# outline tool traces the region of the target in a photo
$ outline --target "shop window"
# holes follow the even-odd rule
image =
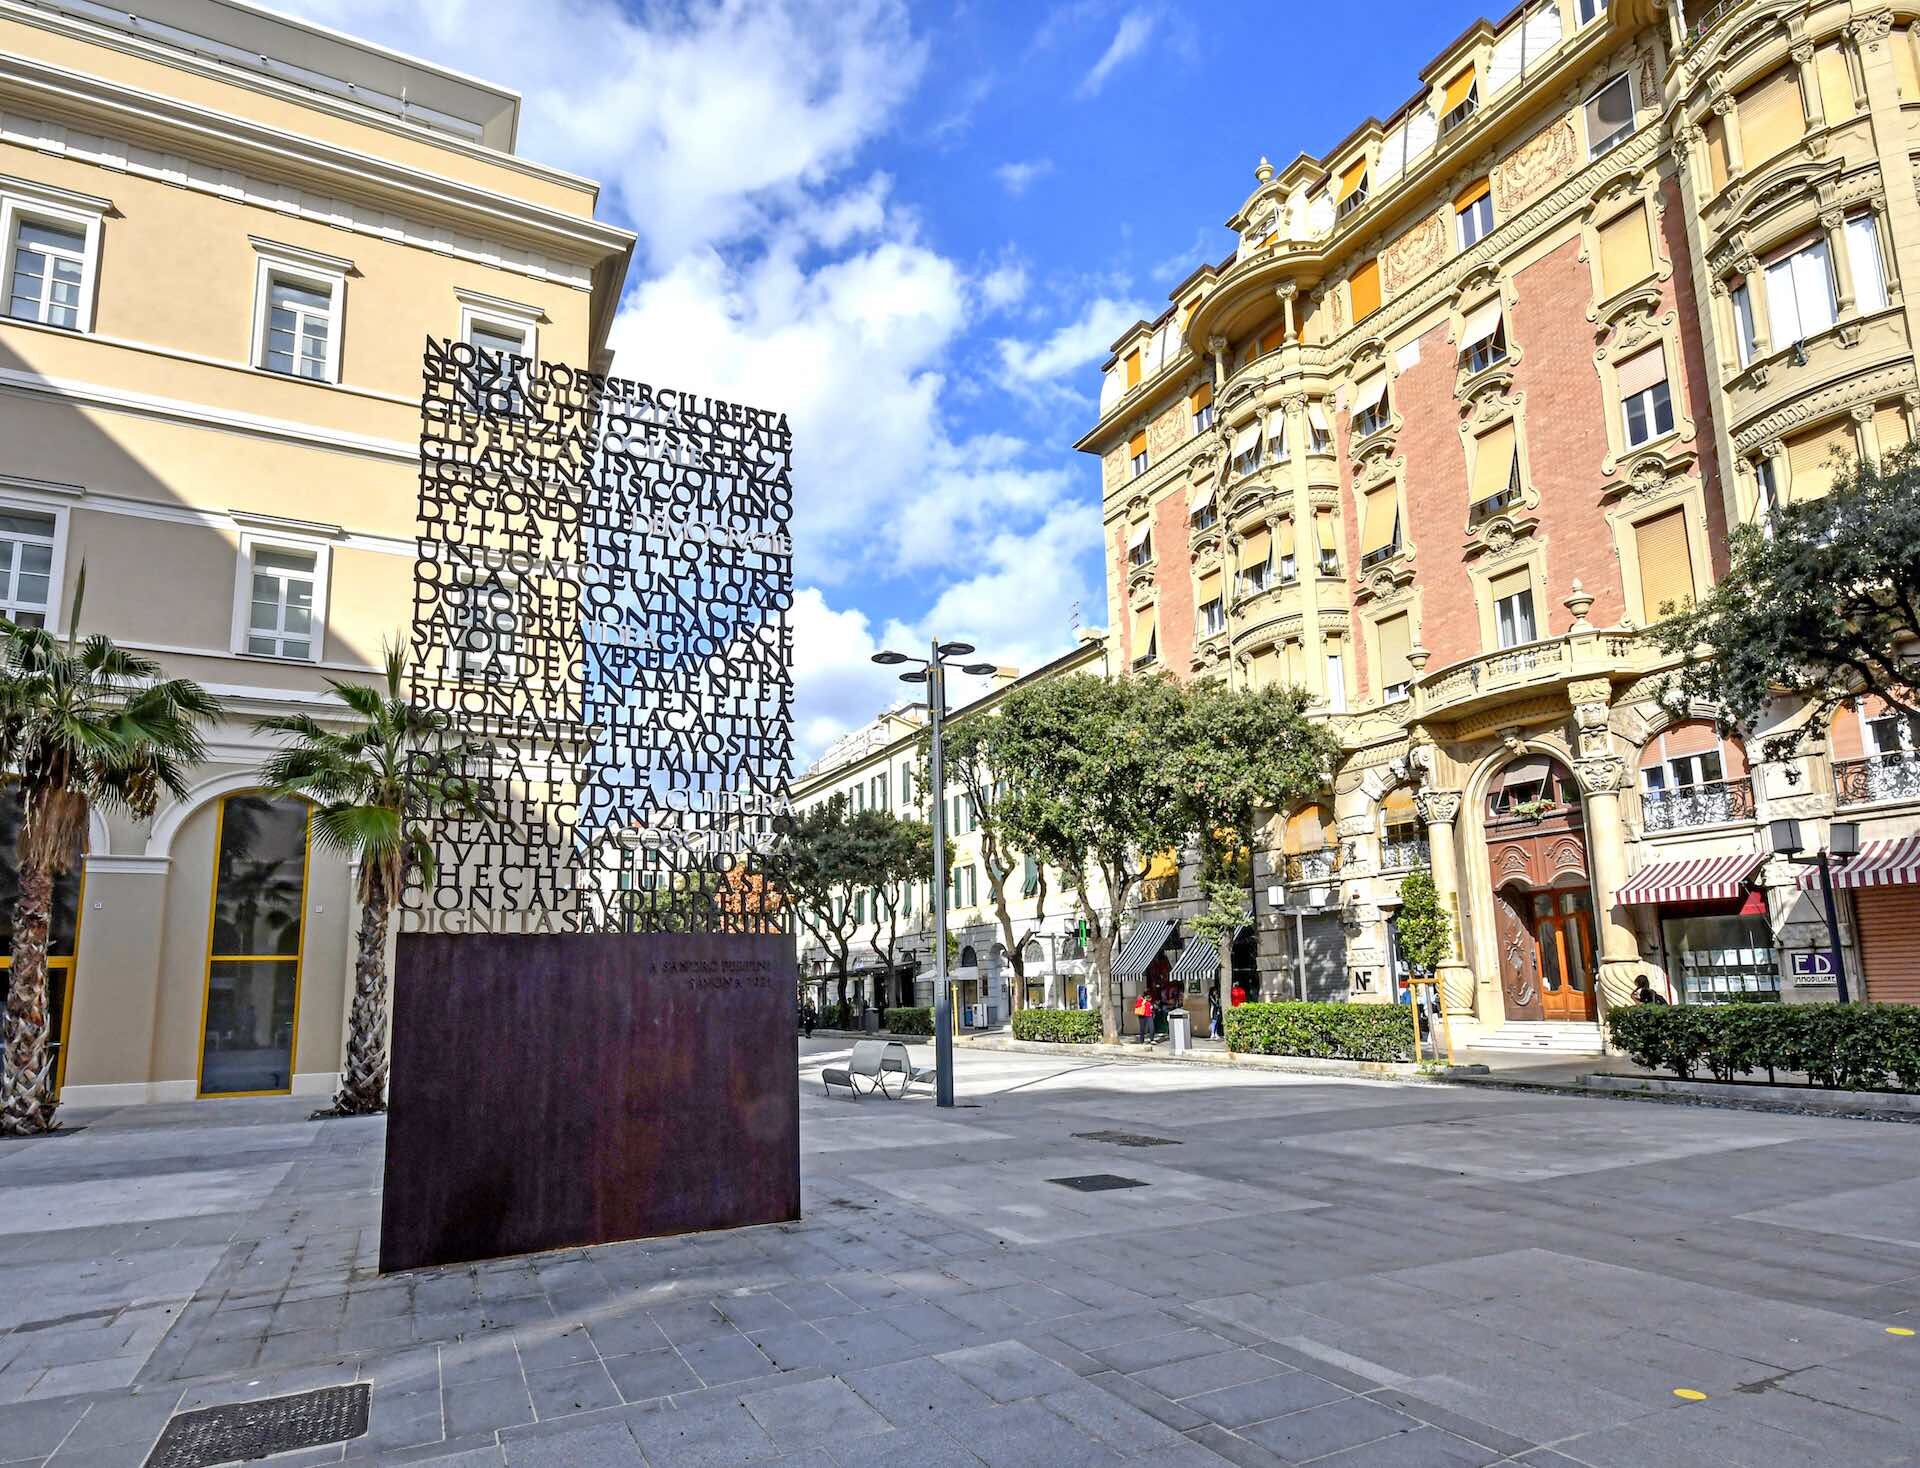
[[[311,808],[304,800],[241,794],[224,797],[218,810],[199,1091],[203,1095],[271,1094],[291,1091],[295,1053]]]
[[[1779,1000],[1779,972],[1769,922],[1763,913],[1748,915],[1666,917],[1662,924],[1668,976],[1683,1003],[1706,1004]]]
[[[1585,103],[1584,110],[1590,160],[1597,158],[1629,138],[1635,130],[1634,102],[1630,74],[1622,73],[1602,85]]]

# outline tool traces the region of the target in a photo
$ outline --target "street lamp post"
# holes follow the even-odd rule
[[[871,660],[882,665],[919,664],[913,670],[900,675],[902,682],[926,682],[930,725],[929,756],[929,792],[933,849],[933,901],[935,974],[933,1016],[936,1059],[936,1106],[953,1107],[951,1008],[947,972],[947,892],[943,732],[945,712],[944,676],[950,659],[971,655],[976,648],[964,642],[942,643],[934,639],[928,660],[892,651],[876,652]],[[992,663],[963,664],[960,671],[973,675],[986,675],[997,671]]]
[[[1841,943],[1831,866],[1831,857],[1850,858],[1858,853],[1858,826],[1855,822],[1830,822],[1828,843],[1811,856],[1802,854],[1799,821],[1787,818],[1770,821],[1770,833],[1776,854],[1801,865],[1814,864],[1818,867],[1826,921],[1835,968],[1837,1002],[1849,1003],[1846,966]]]

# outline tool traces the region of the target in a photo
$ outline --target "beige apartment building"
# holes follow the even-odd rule
[[[67,1105],[333,1089],[341,1060],[355,916],[349,865],[310,842],[306,807],[258,795],[256,717],[295,709],[328,715],[327,678],[372,678],[384,644],[404,638],[412,614],[422,344],[435,336],[605,369],[608,335],[635,237],[596,219],[597,185],[515,155],[518,97],[492,85],[234,0],[138,0],[134,13],[81,0],[0,0],[0,239],[7,291],[0,315],[0,613],[63,631],[83,565],[82,631],[104,633],[210,688],[228,708],[189,796],[144,824],[96,817],[83,867],[59,890],[55,945],[59,1082]]]
[[[1457,920],[1458,952],[1442,973],[1457,1035],[1497,1044],[1598,1048],[1598,1020],[1641,973],[1678,1001],[1833,999],[1822,910],[1804,869],[1771,848],[1768,820],[1792,816],[1815,848],[1836,819],[1858,824],[1863,854],[1842,872],[1842,948],[1859,997],[1920,1000],[1920,788],[1913,728],[1873,707],[1847,712],[1784,763],[1716,729],[1709,707],[1667,712],[1653,696],[1666,662],[1647,631],[1725,570],[1728,527],[1826,490],[1842,457],[1871,457],[1909,441],[1920,396],[1913,351],[1920,336],[1920,221],[1910,144],[1920,120],[1920,5],[1879,0],[1727,0],[1711,7],[1638,0],[1529,0],[1501,19],[1474,21],[1421,72],[1410,98],[1385,98],[1326,154],[1261,159],[1246,198],[1223,202],[1233,247],[1174,287],[1166,312],[1125,332],[1105,367],[1098,420],[1078,445],[1102,462],[1112,661],[1118,669],[1308,687],[1346,750],[1331,788],[1299,810],[1274,812],[1256,860],[1257,993],[1386,1001],[1403,992],[1393,926],[1404,874],[1426,864]],[[1181,941],[1173,920],[1161,950],[1135,982],[1164,983]],[[1178,920],[1184,890],[1169,881],[1139,917]],[[1806,717],[1783,707],[1770,733]]]

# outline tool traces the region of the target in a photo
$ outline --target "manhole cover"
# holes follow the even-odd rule
[[[1082,1176],[1048,1179],[1049,1182],[1083,1192],[1097,1192],[1149,1186],[1143,1181],[1113,1174],[1094,1174]]]
[[[1182,1144],[1178,1140],[1143,1134],[1109,1130],[1070,1134],[1075,1138],[1126,1147],[1141,1148]]]
[[[244,1403],[206,1408],[174,1416],[146,1460],[145,1468],[206,1468],[210,1465],[264,1458],[273,1454],[337,1443],[364,1435],[368,1431],[369,1385],[361,1383]]]

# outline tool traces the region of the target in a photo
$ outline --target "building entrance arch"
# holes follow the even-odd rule
[[[1581,792],[1570,770],[1551,755],[1528,753],[1511,760],[1492,780],[1486,797],[1485,828],[1494,904],[1501,997],[1508,1020],[1592,1022],[1596,1016],[1596,953],[1589,863]]]

